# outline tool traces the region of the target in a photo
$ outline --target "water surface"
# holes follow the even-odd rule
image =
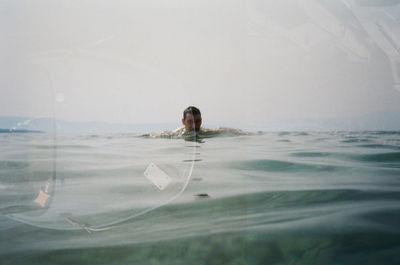
[[[0,134],[0,262],[4,264],[398,264],[400,221],[400,132],[273,132],[250,135],[205,138],[203,142],[186,142],[181,139],[148,139],[130,135],[58,135],[56,139],[45,134]],[[155,161],[167,173],[177,179],[165,199],[142,175],[149,161]],[[178,193],[193,162],[194,166],[188,185],[180,196],[162,206],[130,219],[133,212],[150,208]],[[54,200],[42,207],[33,201],[49,180],[54,178]],[[86,231],[84,224],[98,226],[116,220],[124,220],[103,231]],[[29,224],[10,218],[17,215],[29,216]],[[81,225],[72,225],[64,219],[69,216]]]

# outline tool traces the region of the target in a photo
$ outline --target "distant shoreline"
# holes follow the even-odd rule
[[[240,128],[243,130],[255,132],[260,131],[266,132],[287,131],[390,131],[400,131],[400,111],[387,111],[385,112],[374,112],[367,114],[354,117],[343,117],[331,118],[327,117],[315,118],[302,118],[270,120],[266,120],[256,123],[244,120],[240,122],[226,121],[214,121],[202,125],[209,128],[225,127]],[[176,122],[132,123],[117,123],[102,121],[68,121],[56,119],[55,117],[37,117],[0,116],[0,128],[3,128],[0,132],[7,133],[13,132],[18,133],[40,132],[45,133],[96,133],[139,133],[144,134],[152,132],[161,132],[167,130],[172,130],[180,126],[178,119]]]
[[[36,130],[32,130],[16,129],[17,130],[10,129],[0,129],[0,133],[45,133],[42,131]]]

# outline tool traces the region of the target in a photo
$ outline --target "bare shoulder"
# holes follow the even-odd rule
[[[180,133],[185,131],[185,127],[179,127],[172,132],[176,133]]]
[[[230,128],[226,127],[220,127],[216,130],[222,133],[232,133],[238,135],[251,135],[254,133],[244,131],[239,129]]]

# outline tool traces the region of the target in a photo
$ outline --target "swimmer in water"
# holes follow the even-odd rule
[[[173,135],[184,136],[194,135],[192,133],[198,134],[202,132],[201,128],[202,120],[201,113],[199,109],[193,106],[188,106],[183,112],[182,125],[184,126],[177,129],[172,132]]]
[[[189,106],[184,110],[183,114],[182,123],[184,126],[175,130],[173,133],[182,136],[195,132],[197,136],[205,137],[210,136],[221,134],[246,135],[252,135],[251,133],[245,132],[237,129],[220,127],[214,130],[201,128],[202,123],[202,119],[200,110],[193,106]]]
[[[200,128],[202,123],[202,119],[200,110],[197,108],[193,106],[189,106],[184,110],[183,114],[182,123],[184,127],[177,129],[182,131],[187,132],[193,131],[193,129],[198,133],[200,132]]]
[[[192,106],[188,106],[183,112],[183,117],[181,121],[183,126],[173,131],[165,131],[161,133],[153,133],[143,136],[147,137],[156,138],[179,138],[183,137],[187,140],[193,140],[189,137],[193,137],[195,134],[196,141],[202,138],[206,138],[221,135],[253,135],[251,133],[236,129],[223,127],[220,127],[216,129],[209,129],[201,127],[202,123],[202,118],[200,110],[196,107]]]

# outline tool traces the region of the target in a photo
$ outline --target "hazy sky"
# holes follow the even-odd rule
[[[190,104],[201,108],[205,122],[236,124],[264,123],[277,119],[355,116],[378,111],[400,111],[400,1],[306,0],[252,1],[222,0],[73,1],[6,1],[0,0],[0,32],[3,39],[0,43],[0,115],[35,116],[54,116],[60,119],[80,121],[88,120],[124,122],[173,122],[179,120],[182,110]]]

